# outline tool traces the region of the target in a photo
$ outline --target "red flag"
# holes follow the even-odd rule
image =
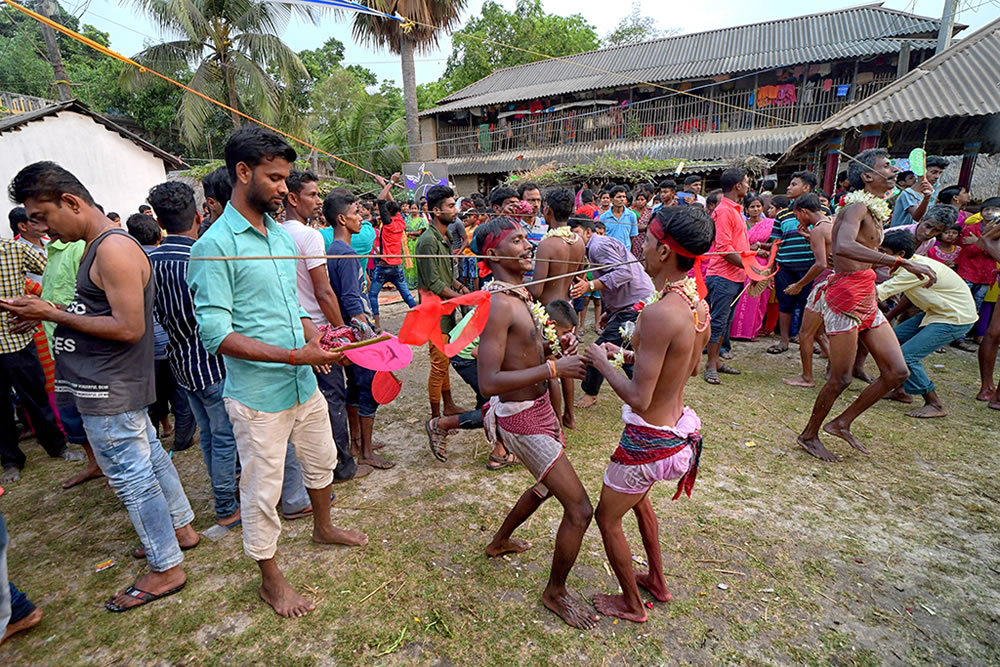
[[[398,337],[399,342],[419,346],[429,342],[436,346],[448,357],[452,357],[467,346],[480,335],[486,324],[489,314],[491,293],[481,290],[442,301],[438,296],[428,292],[421,292],[421,304],[408,312]],[[476,307],[475,312],[460,336],[454,341],[446,343],[440,328],[441,317],[452,313],[456,307],[463,305]]]
[[[771,248],[771,253],[766,264],[762,265],[756,262],[756,253],[751,252],[742,254],[742,260],[745,272],[750,281],[757,282],[768,279],[775,274],[770,270],[774,264],[780,241],[776,239]]]

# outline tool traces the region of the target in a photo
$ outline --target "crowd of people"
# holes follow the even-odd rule
[[[826,462],[840,459],[821,442],[821,432],[867,452],[850,430],[855,419],[880,399],[924,403],[906,415],[927,419],[948,414],[921,360],[949,346],[978,353],[982,379],[977,398],[1000,410],[993,373],[1000,333],[995,297],[1000,244],[1000,197],[972,206],[963,187],[938,187],[944,160],[928,157],[925,175],[908,183],[881,149],[854,156],[831,197],[818,190],[815,173],[795,172],[784,195],[757,188],[741,167],[722,171],[718,189],[702,194],[703,177],[572,189],[526,183],[461,198],[446,185],[430,187],[415,201],[395,198],[399,175],[380,181],[381,192],[367,200],[338,187],[323,195],[317,175],[293,168],[296,151],[271,131],[244,126],[225,145],[226,165],[203,178],[204,204],[183,181],[168,181],[150,189],[145,210],[114,220],[71,173],[50,161],[27,165],[10,184],[12,240],[0,240],[0,375],[4,383],[0,485],[18,483],[26,461],[18,440],[32,433],[50,456],[87,463],[63,488],[104,476],[122,501],[141,543],[133,555],[146,560],[150,570],[105,601],[108,610],[120,613],[176,593],[188,583],[181,562],[199,542],[191,506],[172,460],[173,453],[200,444],[220,529],[242,528],[244,551],[260,567],[260,597],[282,617],[301,617],[315,607],[285,580],[276,558],[281,521],[312,517],[315,543],[364,546],[366,534],[336,527],[330,515],[334,486],[393,467],[375,436],[374,371],[349,362],[342,352],[321,342],[327,333],[348,328],[357,340],[373,339],[382,328],[380,305],[389,286],[411,310],[485,291],[492,305],[484,323],[467,307],[440,310],[440,338],[462,348],[452,356],[430,342],[425,434],[434,459],[448,460],[448,437],[461,429],[483,429],[490,445],[489,470],[522,464],[534,478],[485,549],[490,557],[530,548],[512,533],[552,495],[564,508],[543,603],[573,627],[590,628],[599,618],[565,587],[585,531],[595,516],[622,594],[594,596],[596,612],[635,621],[647,619],[639,586],[661,601],[669,600],[649,490],[656,481],[679,480],[675,498],[693,488],[701,452],[700,419],[684,402],[684,386],[691,375],[718,386],[722,375],[739,375],[732,341],[778,334],[767,353],[782,355],[798,342],[802,374],[784,381],[795,387],[816,387],[813,356],[828,358],[827,378],[797,443]],[[623,434],[604,475],[596,511],[566,454],[564,429],[576,428],[577,412],[595,405],[605,380],[623,402]],[[0,624],[9,635],[37,624],[42,614],[15,587],[5,585],[6,530],[0,517]],[[636,516],[650,569],[636,574],[621,522],[630,509]],[[843,413],[827,421],[833,403],[855,377],[869,384]],[[452,369],[472,389],[477,405],[460,407],[450,388]],[[595,303],[596,341],[582,348],[589,302]],[[868,355],[879,368],[875,380],[864,372]]]

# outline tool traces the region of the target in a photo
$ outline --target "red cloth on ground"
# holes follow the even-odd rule
[[[825,298],[827,307],[835,313],[843,315],[857,322],[862,330],[869,328],[874,321],[878,312],[877,300],[875,286],[876,275],[874,270],[869,269],[861,271],[846,273],[836,272],[831,275],[827,281]]]

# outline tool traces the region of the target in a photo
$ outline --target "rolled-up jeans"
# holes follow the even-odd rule
[[[0,637],[3,637],[8,624],[20,621],[35,609],[35,605],[8,580],[7,561],[7,547],[9,543],[8,535],[3,516],[0,513]]]
[[[910,373],[903,385],[904,391],[910,395],[924,395],[935,390],[935,386],[928,376],[922,362],[924,358],[936,350],[955,341],[962,339],[973,325],[957,325],[942,323],[933,323],[921,327],[925,313],[920,313],[897,325],[894,329]]]
[[[142,544],[151,570],[161,572],[179,565],[184,559],[175,535],[176,530],[193,522],[194,515],[172,461],[164,450],[145,408],[114,415],[80,415],[97,462],[118,497],[123,501]]]
[[[224,380],[199,390],[185,390],[188,402],[201,433],[200,444],[207,471],[209,475],[213,493],[216,517],[220,519],[232,516],[238,509],[236,490],[237,447],[232,426],[225,408],[223,397]]]

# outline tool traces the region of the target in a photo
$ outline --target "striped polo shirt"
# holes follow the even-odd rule
[[[781,243],[777,252],[776,261],[780,268],[791,270],[807,270],[816,261],[808,240],[798,232],[799,223],[792,208],[786,208],[779,212],[775,219],[771,237],[772,241],[780,239]],[[822,211],[827,215],[831,215],[829,210],[823,206]]]

